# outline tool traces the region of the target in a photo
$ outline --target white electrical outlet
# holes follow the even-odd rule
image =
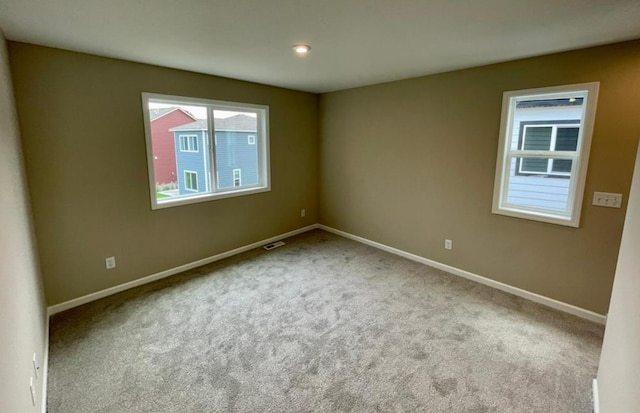
[[[107,269],[112,269],[116,267],[116,262],[115,257],[109,257],[105,259],[106,270]]]
[[[452,240],[446,239],[445,240],[444,248],[448,250],[452,250]]]
[[[37,358],[37,354],[35,353],[34,352],[32,360],[34,372],[35,379],[37,380],[39,375],[39,370],[40,368],[38,364]]]
[[[306,210],[305,209],[301,209],[300,215],[301,217],[305,217],[306,213]]]
[[[33,377],[31,377],[30,380],[30,392],[31,396],[32,404],[34,407],[36,404],[36,390]]]
[[[593,200],[592,204],[596,206],[600,206],[614,208],[621,208],[622,202],[622,194],[601,192],[594,192]]]

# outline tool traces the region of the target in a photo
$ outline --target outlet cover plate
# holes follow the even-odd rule
[[[599,192],[594,192],[593,200],[592,205],[613,208],[621,208],[622,202],[622,194],[615,193]]]

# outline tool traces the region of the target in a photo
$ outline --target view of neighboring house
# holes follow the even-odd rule
[[[176,152],[174,142],[174,136],[170,129],[177,126],[193,122],[196,118],[192,116],[189,112],[177,107],[150,109],[150,116],[152,148],[154,163],[154,170],[156,185],[167,185],[176,183]]]
[[[516,107],[511,142],[512,149],[523,150],[564,151],[576,151],[583,109],[583,98],[569,99],[535,100],[519,102]],[[562,211],[567,209],[572,164],[571,160],[555,159],[513,158],[512,162],[508,190],[508,202],[515,204]]]
[[[211,187],[210,176],[215,176],[220,189],[258,184],[257,118],[241,114],[229,117],[214,119],[215,135],[215,158],[216,174],[210,174],[208,169],[210,153],[208,143],[207,120],[200,120],[170,129],[174,134],[179,195],[189,195],[197,193],[210,191]]]

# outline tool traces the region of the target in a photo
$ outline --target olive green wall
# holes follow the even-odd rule
[[[58,303],[198,260],[317,222],[318,146],[317,95],[222,78],[18,43],[10,43],[10,57],[29,185],[48,305]],[[271,192],[151,211],[141,99],[142,91],[268,105],[270,112]],[[106,271],[104,258],[116,256],[117,268]],[[299,217],[301,208],[306,208],[306,218]]]
[[[10,43],[10,56],[39,249],[48,304],[60,303],[317,222],[602,314],[607,311],[640,127],[640,41],[551,55],[320,95],[310,94],[233,80],[18,43]],[[152,211],[150,207],[140,93],[144,91],[270,105],[272,192]],[[502,91],[600,80],[600,93],[580,228],[571,228],[490,214],[491,209]],[[624,193],[624,209],[616,210],[589,205],[594,190]],[[118,268],[108,271],[104,269],[104,257],[117,256]],[[454,239],[454,251],[443,250],[444,238]],[[307,208],[306,218],[299,218],[300,208]]]
[[[516,61],[325,94],[320,100],[320,223],[536,293],[603,314],[607,312],[640,129],[640,42],[636,41]],[[600,81],[600,92],[580,227],[572,228],[491,214],[502,96],[503,91],[585,82]],[[590,202],[594,191],[615,192],[624,194],[624,209],[595,208]],[[443,248],[445,237],[454,240],[452,252]]]

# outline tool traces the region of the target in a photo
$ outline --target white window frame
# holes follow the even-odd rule
[[[214,200],[266,192],[271,191],[270,176],[269,119],[269,107],[265,105],[214,100],[143,92],[141,96],[147,149],[147,158],[150,192],[151,207],[153,210]],[[154,102],[181,105],[203,106],[207,107],[208,131],[208,145],[203,145],[209,151],[209,175],[205,181],[212,183],[206,192],[193,193],[194,195],[157,199],[155,195],[155,176],[153,164],[151,129],[149,111],[149,104]],[[253,185],[241,185],[240,187],[220,188],[217,180],[213,174],[217,173],[215,152],[216,148],[215,123],[213,114],[214,110],[222,110],[236,112],[252,112],[258,116],[257,130],[255,134],[258,153],[258,183]]]
[[[232,177],[233,185],[234,187],[238,187],[242,186],[242,170],[239,168],[237,168],[232,170]],[[238,174],[238,180],[239,184],[237,186],[236,183],[236,171]]]
[[[198,190],[198,175],[197,171],[189,170],[184,170],[183,173],[184,178],[185,182],[185,190],[190,191],[197,192]],[[187,187],[187,182],[188,182],[187,178],[187,174],[191,174],[189,175],[195,176],[195,189]],[[193,185],[193,177],[190,180]]]
[[[195,153],[199,152],[198,135],[180,135],[179,138],[180,142],[179,143],[181,152],[191,152]]]
[[[599,89],[599,82],[586,83],[504,92],[503,97],[500,131],[496,168],[492,213],[502,215],[573,227],[579,227],[586,177]],[[576,151],[539,151],[512,149],[510,145],[513,134],[514,114],[517,102],[543,99],[564,98],[568,94],[577,97],[583,97],[582,114],[582,123],[579,133]],[[524,158],[567,159],[572,160],[572,166],[567,206],[567,211],[556,211],[548,209],[508,203],[508,190],[512,158]]]
[[[579,128],[580,124],[558,124],[550,123],[548,124],[536,124],[524,125],[522,136],[522,144],[523,148],[526,140],[526,131],[528,128],[549,127],[553,128],[550,140],[550,151],[562,153],[569,153],[565,151],[556,151],[557,132],[559,128]],[[552,170],[553,164],[553,159],[548,159],[547,170],[544,172],[530,171],[522,170],[522,161],[520,164],[517,173],[531,175],[542,175],[565,176],[570,176],[572,173],[562,172],[555,172]]]
[[[256,144],[255,135],[248,135],[247,138],[248,145],[254,145]]]

